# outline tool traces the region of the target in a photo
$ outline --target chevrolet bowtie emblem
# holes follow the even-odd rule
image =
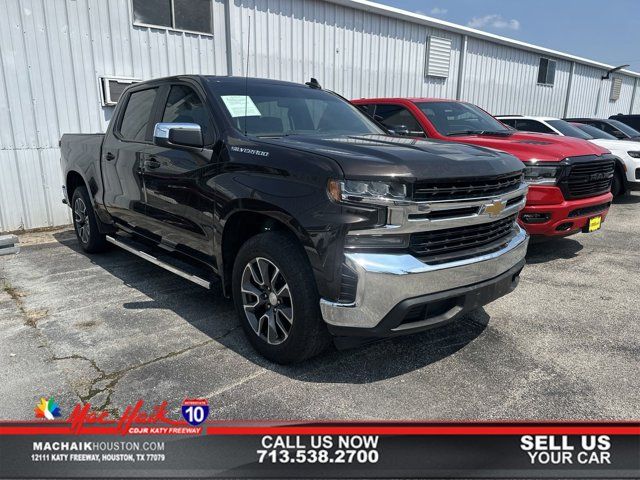
[[[482,213],[486,213],[490,216],[496,216],[500,214],[506,207],[506,202],[502,200],[497,200],[490,204],[484,205]]]

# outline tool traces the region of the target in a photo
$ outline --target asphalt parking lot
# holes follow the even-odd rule
[[[79,252],[72,230],[22,236],[23,249],[19,255],[0,257],[0,391],[0,419],[31,419],[39,396],[55,396],[65,417],[77,402],[90,402],[94,407],[115,413],[141,398],[152,405],[167,400],[175,416],[184,397],[207,397],[215,419],[640,419],[640,301],[640,194],[616,202],[601,232],[531,245],[519,287],[516,291],[452,325],[432,331],[343,352],[331,351],[306,363],[290,367],[275,366],[258,356],[250,347],[239,326],[231,302],[115,248],[105,254],[89,256]]]

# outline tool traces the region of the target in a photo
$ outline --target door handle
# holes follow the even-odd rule
[[[110,152],[107,152],[105,156],[105,158],[107,161],[111,161],[115,159],[115,155]]]
[[[162,164],[154,157],[153,157],[146,159],[144,162],[144,166],[149,169],[155,169],[159,168]]]

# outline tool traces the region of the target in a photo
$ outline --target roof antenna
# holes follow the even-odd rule
[[[245,126],[244,133],[247,137],[248,107],[248,75],[250,52],[251,26],[251,16],[249,15],[248,35],[247,48],[247,56],[245,74],[245,107],[244,126]]]
[[[317,89],[321,89],[322,88],[317,79],[312,77],[309,82],[304,83],[311,88]]]

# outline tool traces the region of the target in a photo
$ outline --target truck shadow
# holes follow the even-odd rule
[[[122,308],[130,313],[145,313],[148,318],[150,310],[157,311],[158,317],[170,310],[213,340],[260,367],[300,381],[323,383],[369,383],[401,375],[421,368],[450,356],[476,339],[487,327],[490,317],[482,308],[471,313],[450,324],[417,334],[385,340],[352,349],[339,351],[332,348],[317,357],[293,366],[281,366],[268,361],[255,352],[247,340],[239,324],[232,301],[223,297],[219,288],[214,291],[205,290],[115,247],[103,254],[88,255],[80,250],[74,238],[65,233],[53,235],[59,242],[77,254],[85,256],[108,273],[149,298],[142,301],[129,301],[123,299]],[[157,335],[164,335],[160,329]]]
[[[556,239],[531,240],[529,244],[526,258],[527,264],[539,264],[558,259],[570,259],[576,257],[583,248],[582,244],[576,240],[569,238],[558,238]]]
[[[613,201],[614,205],[636,204],[640,203],[640,192],[631,192],[626,194],[615,197]]]

